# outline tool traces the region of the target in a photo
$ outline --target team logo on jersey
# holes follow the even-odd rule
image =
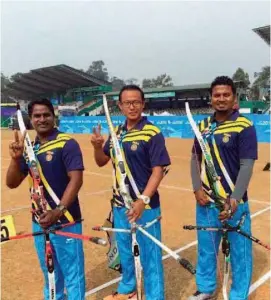
[[[224,134],[224,135],[222,139],[223,143],[228,143],[230,139],[231,135],[229,134]]]
[[[48,161],[48,162],[52,160],[53,158],[53,154],[55,153],[51,151],[47,151],[46,154],[46,161]]]
[[[131,149],[132,151],[136,151],[139,144],[138,142],[132,142]]]

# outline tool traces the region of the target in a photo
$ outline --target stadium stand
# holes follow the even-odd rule
[[[45,97],[50,98],[55,94],[59,98],[60,102],[69,89],[88,87],[94,87],[104,85],[110,86],[110,83],[106,81],[98,79],[97,78],[86,73],[63,64],[59,65],[53,66],[32,70],[27,73],[22,74],[12,82],[7,85],[7,90],[8,94],[21,99],[30,100],[34,99],[38,97]],[[70,103],[76,99],[71,99]],[[68,102],[67,98],[65,102]]]
[[[268,25],[266,26],[260,27],[252,29],[255,33],[257,33],[270,47],[270,25]]]

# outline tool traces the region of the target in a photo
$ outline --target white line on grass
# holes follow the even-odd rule
[[[168,189],[173,189],[183,191],[191,191],[191,192],[194,190],[190,189],[176,186],[169,185],[165,185],[161,184],[160,187]],[[249,199],[249,202],[253,202],[257,203],[270,205],[270,202],[257,200],[253,199]]]
[[[111,285],[120,281],[121,277],[119,277],[115,279],[110,281],[87,292],[86,295],[87,296],[94,294],[99,291]],[[253,292],[271,276],[271,271],[267,273],[257,281],[253,284],[251,285],[249,293],[250,294]],[[161,185],[162,188],[178,190],[183,191],[192,191],[192,189],[184,188],[175,186],[167,185]],[[197,244],[197,241],[194,241],[180,248],[175,251],[177,253],[181,252]],[[15,211],[30,208],[30,206],[21,206],[23,207],[19,207],[2,211],[1,210],[1,214],[3,213]],[[92,175],[95,175],[105,177],[112,177],[110,176],[112,175],[100,173],[87,171],[85,173]],[[85,193],[85,195],[93,195],[100,194],[111,191],[111,189],[105,189],[107,190],[103,190],[95,192]],[[271,207],[268,207],[255,213],[251,215],[251,219],[263,213],[268,210],[270,210]],[[270,202],[267,202],[251,199],[248,201],[253,202],[265,204],[270,204]],[[163,260],[168,258],[171,256],[168,254],[163,256]]]
[[[192,191],[191,189],[174,186],[166,185],[161,185],[160,187],[168,189],[178,190],[183,191]],[[13,208],[5,210],[0,212],[1,214],[3,213],[15,211],[30,208],[30,206],[23,206],[21,207]],[[101,194],[112,191],[112,189],[104,189],[106,190],[102,190],[95,192],[90,192],[83,194],[86,195],[96,195]],[[255,202],[261,204],[270,204],[270,202],[266,202],[252,199],[249,199],[250,202]],[[95,175],[104,176],[104,174],[92,172],[88,172]],[[107,178],[109,175],[105,174]],[[9,189],[5,190],[8,191],[8,190]],[[267,209],[269,209],[268,207]]]
[[[192,192],[194,190],[187,188],[171,185],[167,185],[161,184],[160,187],[161,188],[176,190],[185,191],[190,191]],[[95,172],[85,171],[86,174],[99,176],[106,177],[112,177],[112,176],[108,174]],[[257,203],[270,205],[270,202],[257,200],[255,199],[249,199],[250,202],[254,202]]]
[[[17,207],[1,211],[1,214],[8,212],[10,212],[19,210],[28,209],[26,208],[30,209],[30,205],[27,206]]]
[[[177,186],[167,185],[161,184],[160,187],[162,188],[175,190],[186,191],[192,192],[192,189],[188,188],[179,187]]]
[[[29,208],[30,210],[30,205],[28,206],[17,207],[1,211],[0,214],[6,213],[9,212],[21,210]],[[112,191],[112,189],[105,189],[107,190],[102,190],[95,192],[84,193],[84,195],[94,195],[103,194],[103,193]]]
[[[85,297],[89,296],[96,293],[97,292],[111,285],[120,281],[122,277],[121,275],[120,277],[119,277],[108,282],[93,289],[87,292],[86,291]],[[175,253],[179,253],[197,244],[197,241],[194,241],[174,251]],[[170,257],[172,257],[168,254],[163,256],[162,260],[164,260]]]
[[[119,277],[117,278],[112,280],[102,285],[98,286],[98,287],[91,290],[85,293],[85,297],[87,297],[100,291],[101,290],[102,290],[108,287],[109,286],[114,284],[120,281],[121,277]]]
[[[249,199],[250,203],[251,202],[262,204],[265,204],[270,205],[271,203],[271,202],[257,200],[255,199]]]
[[[270,210],[271,206],[268,207],[263,209],[251,215],[251,218],[253,218],[269,210]]]
[[[121,276],[117,278],[112,280],[86,292],[85,297],[89,296],[98,292],[99,291],[104,289],[120,281],[122,277]],[[175,253],[179,253],[193,246],[197,245],[198,241],[194,241],[174,251]],[[257,216],[271,209],[271,206],[268,206],[270,207],[261,210],[251,215],[251,217],[252,219]],[[262,284],[262,283],[263,282],[259,283],[258,282],[263,279],[261,277],[259,280],[252,285],[250,289],[251,289],[250,293],[252,293],[256,288]],[[171,257],[169,254],[163,256],[163,260],[168,258]],[[268,278],[264,280],[264,281],[268,279]],[[266,276],[266,275],[267,274],[263,275]]]
[[[96,192],[92,192],[84,193],[84,195],[95,195],[102,194],[108,192],[112,192],[112,189],[104,189],[106,190],[101,190]]]
[[[251,285],[249,291],[249,296],[252,293],[259,287],[267,280],[271,277],[271,271],[268,272],[255,282]]]

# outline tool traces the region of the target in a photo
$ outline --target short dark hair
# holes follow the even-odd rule
[[[213,88],[218,85],[227,85],[231,87],[233,94],[234,95],[236,95],[236,87],[233,81],[230,77],[226,76],[219,76],[214,79],[215,80],[211,83],[210,92],[211,96],[212,94]]]
[[[131,85],[127,85],[123,86],[121,90],[120,89],[119,98],[120,103],[121,101],[121,96],[124,91],[131,90],[135,90],[139,92],[140,92],[141,97],[143,102],[145,101],[144,93],[140,87],[136,85],[132,84]]]
[[[50,100],[49,100],[45,98],[41,99],[39,99],[31,101],[28,106],[28,113],[29,117],[31,117],[33,112],[33,109],[35,105],[42,105],[47,106],[50,111],[52,112],[53,116],[55,116],[54,108]]]

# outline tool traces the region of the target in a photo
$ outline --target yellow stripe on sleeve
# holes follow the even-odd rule
[[[47,147],[60,142],[62,141],[66,141],[70,140],[70,138],[62,137],[64,138],[54,140],[46,143],[40,146],[39,150],[41,150]]]
[[[72,139],[72,137],[71,136],[64,133],[61,133],[57,135],[57,139]]]
[[[242,127],[229,127],[231,128],[219,129],[215,130],[214,134],[232,133],[236,132],[239,133],[245,129]]]
[[[58,142],[54,144],[47,147],[45,147],[39,150],[37,154],[40,154],[48,151],[51,150],[59,148],[63,148],[65,146],[66,142],[67,141],[61,141],[59,142]]]
[[[158,134],[156,133],[158,132],[156,132],[152,130],[142,130],[140,131],[134,131],[130,133],[127,133],[125,136],[125,138],[136,136],[140,135],[144,135],[152,137]]]
[[[241,127],[246,128],[252,126],[250,125],[245,122],[233,122],[229,123],[223,124],[218,127],[217,126],[217,130],[228,128],[233,127]]]
[[[150,124],[146,124],[143,128],[143,130],[151,130],[157,132],[155,133],[160,133],[161,132],[159,128],[157,126]]]
[[[123,140],[123,142],[127,142],[138,141],[143,141],[148,142],[151,138],[150,136],[138,135],[140,136],[131,137],[127,137],[126,139],[126,136]]]

